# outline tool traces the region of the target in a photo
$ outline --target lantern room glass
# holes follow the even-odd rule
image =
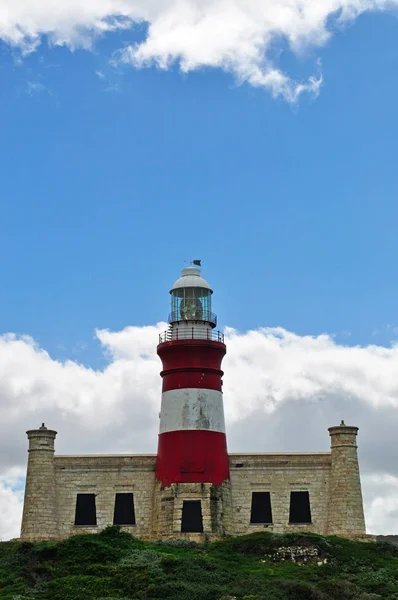
[[[209,289],[197,287],[189,287],[185,288],[180,288],[176,289],[171,292],[171,321],[196,320],[211,321],[211,292]]]

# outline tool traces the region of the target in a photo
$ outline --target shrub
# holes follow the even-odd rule
[[[99,536],[92,535],[86,536],[74,536],[65,541],[60,543],[58,553],[58,560],[66,565],[71,573],[82,573],[86,569],[87,565],[92,563],[103,564],[113,563],[120,559],[124,553],[123,549],[104,543]]]
[[[180,580],[174,580],[161,583],[157,586],[154,595],[159,599],[169,598],[173,600],[214,600],[223,596],[225,596],[226,591],[221,585],[215,584],[203,584],[202,582],[193,580],[189,582]]]
[[[121,566],[144,567],[155,567],[153,568],[159,567],[162,560],[162,555],[152,550],[132,550],[121,559],[118,564]]]
[[[153,545],[163,546],[167,547],[184,548],[196,548],[200,545],[198,543],[192,540],[184,539],[169,539],[167,540],[158,540],[154,542],[153,541]]]
[[[87,566],[85,570],[85,575],[89,575],[97,577],[110,577],[114,576],[116,570],[116,566],[109,564],[103,565],[105,564],[99,564],[95,563]]]
[[[55,579],[47,583],[40,591],[35,598],[42,600],[95,600],[100,596],[108,596],[111,591],[110,578],[100,578],[84,575],[79,576],[72,576]]]
[[[326,595],[312,584],[303,582],[291,581],[282,581],[281,584],[282,589],[286,591],[286,598],[289,600],[328,600]],[[333,599],[337,600],[337,598]]]
[[[118,547],[119,549],[121,548],[144,547],[144,542],[134,537],[129,533],[121,529],[121,526],[117,525],[107,527],[98,534],[98,537],[109,545]]]
[[[324,538],[315,535],[258,533],[229,539],[215,543],[197,544],[186,539],[161,541],[148,544],[137,539],[117,527],[111,527],[96,535],[79,535],[59,543],[0,543],[0,599],[8,600],[169,600],[398,600],[398,548],[385,543],[363,543],[337,538]],[[306,563],[301,566],[280,558],[291,550],[310,554],[315,547],[320,552],[315,556],[327,554],[330,559],[322,568]]]
[[[128,568],[145,570],[150,577],[154,577],[161,576],[163,573],[161,566],[163,559],[162,555],[152,550],[133,550],[119,561],[118,567],[125,571]]]
[[[157,586],[158,579],[154,573],[147,569],[140,567],[125,566],[117,570],[112,581],[113,588],[119,590],[122,595],[137,597],[136,596],[146,596],[146,590],[152,586]]]
[[[334,600],[357,600],[359,597],[360,591],[356,585],[351,582],[343,580],[330,580],[325,582],[320,582],[319,586],[328,596]]]

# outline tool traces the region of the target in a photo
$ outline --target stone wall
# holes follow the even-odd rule
[[[332,439],[332,451],[324,453],[248,454],[230,454],[230,480],[219,486],[204,483],[176,484],[166,488],[155,478],[156,455],[102,455],[62,456],[53,455],[56,432],[42,428],[28,432],[30,444],[21,540],[62,539],[76,533],[95,532],[113,524],[116,493],[134,493],[136,525],[124,527],[133,534],[144,539],[185,537],[202,540],[249,533],[266,529],[274,532],[307,531],[323,534],[337,534],[351,537],[365,535],[361,489],[355,439],[357,429],[343,425],[329,429]],[[203,534],[181,534],[181,514],[184,500],[201,500],[203,523]],[[96,495],[97,526],[75,526],[76,498],[79,493]],[[289,524],[290,493],[303,491],[310,493],[311,523]],[[252,492],[270,492],[273,524],[250,524]]]
[[[54,456],[58,523],[58,535],[62,538],[78,532],[93,532],[112,524],[115,496],[119,492],[129,492],[134,493],[136,526],[124,528],[137,536],[160,538],[181,536],[181,519],[183,500],[201,499],[203,520],[203,537],[210,539],[228,534],[235,535],[264,530],[264,525],[250,525],[252,491],[270,491],[273,519],[273,524],[265,526],[271,531],[279,532],[301,530],[323,533],[327,531],[329,473],[331,468],[331,453],[313,454],[230,454],[230,483],[220,487],[209,484],[177,484],[164,488],[155,480],[155,466],[156,456]],[[312,524],[289,524],[290,491],[308,491],[310,496]],[[97,527],[74,526],[77,493],[92,493],[96,495]],[[191,539],[198,539],[196,534],[183,534]]]
[[[155,479],[155,471],[156,455],[136,455],[128,456],[108,455],[90,456],[54,456],[57,496],[58,532],[62,539],[75,533],[84,532],[94,532],[113,524],[114,506],[116,493],[134,493],[134,499],[136,523],[135,527],[124,527],[138,537],[147,537],[152,531],[152,514]],[[92,493],[96,495],[97,527],[74,526],[77,493]]]
[[[328,515],[328,490],[331,465],[331,453],[312,454],[230,454],[230,466],[231,480],[220,487],[209,484],[175,484],[164,489],[155,478],[156,455],[119,456],[115,455],[53,456],[56,526],[53,537],[64,538],[76,533],[96,532],[113,523],[113,513],[116,493],[129,492],[134,494],[136,525],[125,529],[138,537],[147,538],[188,537],[192,539],[212,539],[228,535],[238,535],[266,529],[277,532],[303,530],[326,534]],[[181,519],[183,500],[201,499],[203,520],[203,535],[191,534],[181,534]],[[290,491],[308,491],[310,496],[312,524],[289,525]],[[251,525],[250,518],[252,493],[258,491],[270,491],[273,519],[273,525]],[[97,526],[75,526],[76,496],[80,493],[91,493],[96,495]],[[36,503],[34,507],[40,512],[43,508]]]
[[[309,531],[321,534],[326,533],[327,524],[328,504],[329,477],[331,466],[331,453],[291,454],[230,454],[230,471],[232,494],[232,531],[227,532],[238,535],[266,529],[273,532],[300,531]],[[308,491],[310,500],[312,524],[289,524],[290,491]],[[250,525],[250,518],[252,492],[270,492],[273,524],[269,525]]]

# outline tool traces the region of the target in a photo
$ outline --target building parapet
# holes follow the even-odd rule
[[[124,469],[138,471],[154,471],[156,464],[156,455],[59,455],[54,457],[54,465],[56,470],[71,469],[116,469]]]

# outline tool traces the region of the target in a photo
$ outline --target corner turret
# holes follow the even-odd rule
[[[330,427],[328,430],[331,437],[331,456],[332,460],[330,478],[328,522],[328,534],[349,537],[364,536],[366,532],[358,461],[356,440],[359,427],[347,426],[343,420],[339,426]]]
[[[58,526],[56,500],[56,489],[54,459],[54,443],[57,432],[46,428],[44,422],[40,428],[26,431],[29,441],[29,451],[21,535],[22,541],[34,541],[58,539]]]

